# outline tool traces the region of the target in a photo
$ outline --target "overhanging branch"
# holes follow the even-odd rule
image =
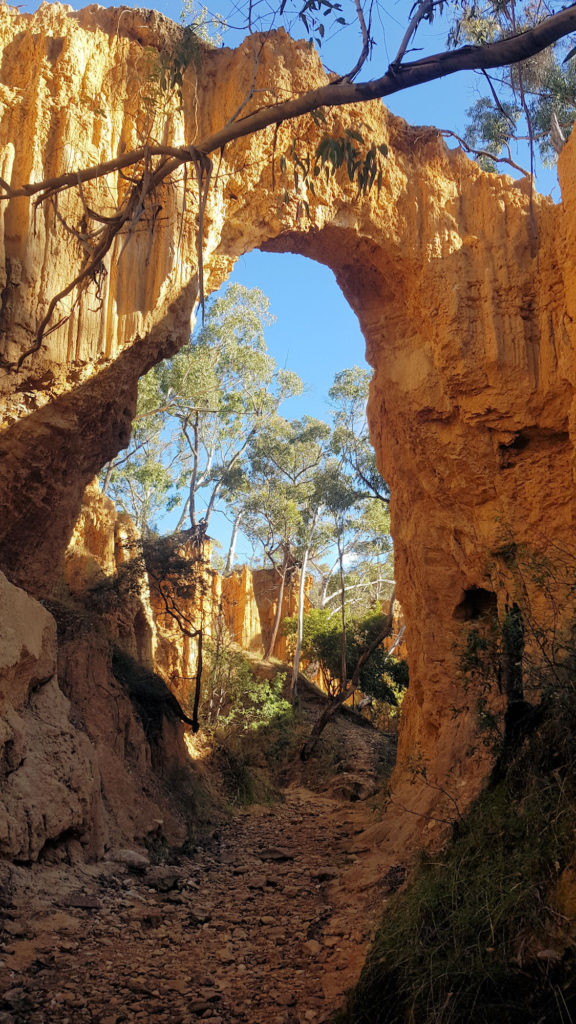
[[[134,179],[128,198],[113,217],[96,218],[103,226],[93,240],[91,252],[85,254],[84,265],[74,280],[52,299],[31,345],[9,369],[19,369],[26,358],[40,348],[43,338],[63,322],[50,326],[56,307],[74,288],[83,286],[101,267],[117,236],[138,219],[158,187],[184,166],[192,162],[196,166],[198,181],[199,289],[202,294],[202,233],[211,166],[209,154],[222,149],[231,141],[257,133],[272,125],[299,118],[322,107],[338,107],[377,99],[466,70],[482,70],[514,64],[534,56],[576,29],[576,2],[524,32],[485,46],[466,46],[456,50],[443,52],[405,63],[396,59],[383,76],[371,81],[355,83],[345,79],[332,82],[283,102],[267,105],[232,121],[194,145],[186,147],[145,146],[103,163],[34,183],[13,187],[0,178],[0,201],[20,197],[33,198],[36,206],[71,188],[81,188],[84,183],[143,164],[144,168]]]

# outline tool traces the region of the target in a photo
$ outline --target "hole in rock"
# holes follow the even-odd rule
[[[465,590],[461,600],[454,609],[453,618],[459,621],[469,621],[487,617],[497,612],[497,599],[496,594],[486,589],[474,586]]]

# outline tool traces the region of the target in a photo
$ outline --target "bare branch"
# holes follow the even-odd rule
[[[509,123],[514,131],[515,125],[513,118],[507,113],[500,100],[493,84],[492,79],[483,68],[482,73],[488,84],[495,104],[501,114]]]
[[[531,172],[522,167],[511,158],[509,146],[507,157],[497,155],[489,151],[475,148],[470,145],[460,136],[451,130],[444,129],[440,132],[444,138],[454,138],[467,153],[472,154],[477,157],[484,157],[496,163],[501,162],[505,163],[521,173],[523,176],[530,177]]]
[[[352,81],[360,71],[369,56],[371,47],[371,40],[369,30],[366,24],[363,9],[361,4],[361,0],[355,0],[356,11],[361,30],[363,43],[361,52],[357,62],[351,71],[345,76],[345,80]]]
[[[421,0],[417,5],[417,9],[407,28],[396,55],[391,66],[396,66],[400,65],[408,47],[418,28],[422,20],[429,19],[433,11],[435,4],[435,0]]]
[[[374,580],[369,580],[354,584],[347,585],[343,588],[344,592],[360,588],[368,588],[383,583],[395,585],[395,580],[388,578],[378,578]],[[327,596],[321,603],[321,607],[325,608],[332,600],[341,595],[342,591],[338,590]]]

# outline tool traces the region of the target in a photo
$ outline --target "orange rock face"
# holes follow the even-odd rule
[[[397,772],[398,801],[414,811],[394,833],[395,845],[409,840],[438,800],[439,785],[463,808],[481,785],[489,759],[478,744],[474,702],[460,680],[457,649],[482,593],[502,610],[516,598],[518,582],[502,552],[526,543],[544,552],[550,542],[572,551],[574,518],[573,457],[574,324],[576,320],[576,140],[568,144],[561,158],[562,205],[557,207],[507,178],[484,174],[459,152],[449,151],[434,129],[410,127],[376,103],[328,113],[328,131],[364,123],[366,132],[389,147],[381,193],[359,198],[347,180],[319,181],[308,219],[301,201],[283,202],[279,161],[296,135],[303,150],[313,150],[321,131],[310,119],[228,145],[208,203],[204,240],[207,288],[219,286],[238,256],[254,247],[301,253],[328,265],[360,320],[374,374],[369,410],[372,434],[382,472],[391,486],[397,591],[406,619],[411,676]],[[0,442],[0,565],[11,580],[36,595],[50,594],[77,518],[85,485],[128,439],[138,376],[186,341],[197,290],[195,235],[197,202],[191,181],[185,205],[182,181],[166,187],[159,199],[163,211],[151,234],[149,221],[120,243],[74,309],[62,304],[67,319],[17,374],[5,372],[2,383],[5,429]],[[155,13],[92,7],[80,12],[45,4],[32,16],[0,7],[2,177],[16,184],[106,158],[152,137],[191,142],[227,120],[251,85],[253,47],[262,47],[256,86],[257,103],[280,92],[310,88],[324,80],[317,56],[282,33],[244,42],[237,51],[209,51],[185,77],[182,100],[165,95],[154,105],[144,103],[144,83],[154,79],[154,50],[164,50],[179,31]],[[0,207],[3,356],[12,361],[26,348],[51,295],[77,271],[81,254],[48,209],[35,216],[28,200],[15,200]],[[87,188],[87,201],[107,210],[122,184],[115,179]],[[523,592],[539,621],[547,617],[536,589],[528,579]],[[69,197],[60,211],[73,217],[80,200]]]
[[[246,566],[224,578],[210,566],[211,550],[209,539],[203,542],[201,551],[182,533],[182,545],[177,547],[173,572],[169,560],[146,571],[137,530],[128,516],[117,512],[113,503],[101,493],[95,481],[86,490],[81,510],[65,558],[65,579],[71,593],[91,602],[100,594],[101,616],[106,625],[109,638],[140,663],[158,672],[170,687],[188,713],[194,690],[198,656],[197,630],[201,628],[208,643],[215,637],[220,617],[229,639],[244,650],[263,656],[269,643],[277,607],[278,577],[272,569],[251,570]],[[286,585],[281,617],[296,615],[299,582]],[[287,658],[286,637],[278,636],[272,654],[279,659]],[[115,583],[121,594],[120,600],[108,600],[105,589]],[[182,578],[187,585],[192,574],[195,582],[181,592],[177,587]],[[179,571],[179,556],[184,560],[184,572]]]

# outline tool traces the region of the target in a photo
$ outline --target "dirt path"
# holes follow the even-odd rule
[[[348,762],[344,759],[328,793],[313,792],[295,781],[286,789],[284,803],[241,811],[219,828],[207,845],[191,860],[139,870],[114,862],[89,866],[16,869],[12,899],[5,912],[6,944],[0,955],[0,1024],[119,1024],[125,1022],[180,1024],[202,1020],[208,1024],[313,1024],[325,1021],[359,973],[379,906],[373,887],[350,898],[339,876],[360,861],[351,849],[374,818],[374,810],[361,798],[373,790],[377,765],[387,738],[354,727]]]

